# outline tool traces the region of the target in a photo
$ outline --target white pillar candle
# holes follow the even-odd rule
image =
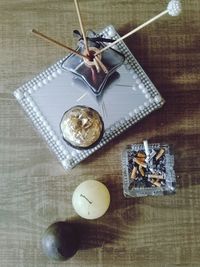
[[[101,217],[107,210],[110,204],[110,194],[106,186],[100,182],[95,180],[88,180],[83,182],[82,182],[75,190],[72,197],[72,204],[77,214],[86,219],[95,219]]]

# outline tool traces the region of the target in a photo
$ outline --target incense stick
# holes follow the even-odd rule
[[[77,0],[74,0],[75,5],[78,17],[81,30],[83,37],[83,39],[86,51],[88,56],[90,56],[90,52],[88,46],[86,37],[83,25],[82,19],[81,17],[79,5]],[[102,68],[105,73],[107,73],[108,72],[106,68],[100,60],[95,57],[93,60],[94,60],[94,62],[97,72],[101,71],[100,70],[100,66]]]
[[[85,55],[81,54],[75,50],[61,43],[50,37],[49,37],[42,33],[34,29],[32,29],[32,33],[33,33],[37,36],[43,39],[49,41],[47,42],[53,43],[57,45],[70,51],[80,57],[89,60],[89,58]],[[108,73],[108,71],[104,64],[102,63],[98,57],[94,57],[94,63],[98,73],[100,72],[100,66],[104,72],[107,73]]]
[[[104,73],[108,73],[108,69],[106,67],[98,57],[99,56],[95,56],[94,59],[94,60],[98,61],[97,62],[100,66],[104,72]]]
[[[118,39],[106,46],[94,55],[96,55],[96,56],[100,54],[106,50],[110,48],[121,41],[138,31],[146,26],[159,18],[164,15],[168,13],[167,9],[166,11],[164,11],[155,17],[146,22],[138,27],[134,29]]]
[[[88,57],[84,55],[81,54],[75,50],[61,43],[50,37],[49,37],[42,33],[34,29],[32,29],[32,33],[33,33],[37,36],[43,39],[49,41],[47,42],[53,43],[72,52],[73,53],[82,58],[84,58],[88,59]]]
[[[95,66],[98,74],[100,71],[100,67],[96,59],[96,58],[93,59],[94,63]]]
[[[85,46],[88,56],[90,55],[90,53],[88,47],[87,40],[86,38],[84,29],[81,16],[80,11],[79,5],[77,1],[78,0],[74,0],[75,5],[78,17],[81,30],[82,33]]]
[[[110,48],[121,41],[138,31],[156,20],[165,15],[168,14],[172,16],[178,16],[181,12],[181,2],[178,0],[171,0],[168,4],[167,9],[151,19],[134,29],[123,36],[116,40],[112,43],[108,45],[99,51],[95,54],[96,56],[100,54],[104,51]]]

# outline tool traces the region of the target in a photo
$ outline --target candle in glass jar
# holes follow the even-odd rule
[[[75,190],[73,194],[72,200],[72,204],[77,214],[86,219],[96,219],[104,215],[108,208],[110,204],[110,194],[106,186],[102,183],[98,181],[94,180],[87,180],[80,184]]]

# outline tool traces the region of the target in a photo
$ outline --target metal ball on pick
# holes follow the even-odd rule
[[[73,224],[66,222],[59,221],[61,222],[56,222],[49,226],[46,230],[43,236],[42,241],[42,247],[44,252],[49,259],[60,261],[64,261],[68,259],[74,255],[77,251],[79,247],[80,238],[78,233],[77,230]]]

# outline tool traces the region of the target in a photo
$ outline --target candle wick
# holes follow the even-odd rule
[[[80,197],[82,197],[86,199],[89,203],[90,204],[92,204],[91,200],[90,202],[89,199],[87,197],[81,194]]]

